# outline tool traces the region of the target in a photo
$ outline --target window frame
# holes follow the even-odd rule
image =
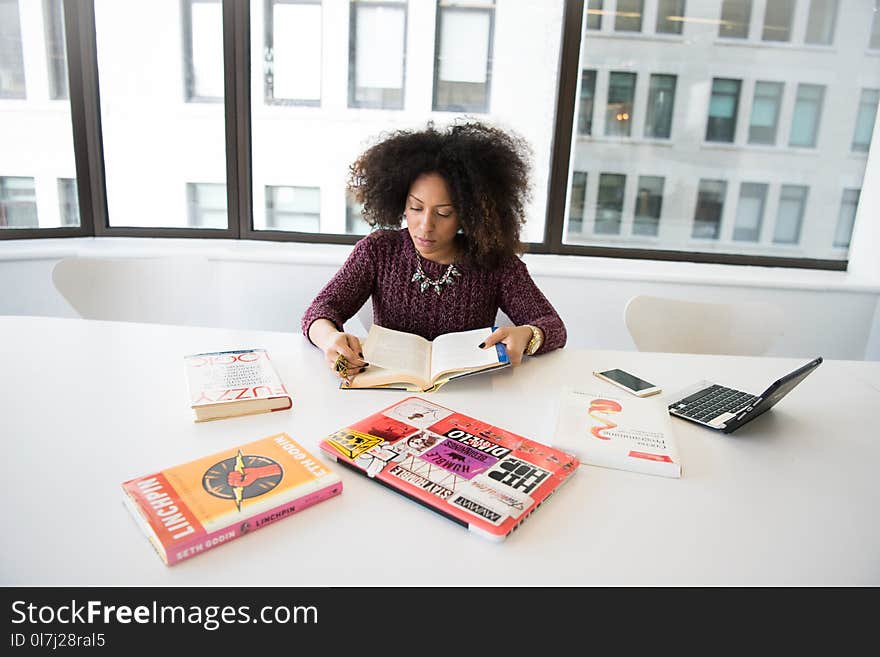
[[[251,115],[250,3],[242,0],[222,0],[224,57],[228,225],[226,229],[109,227],[108,222],[98,79],[94,0],[64,1],[64,21],[77,188],[81,226],[23,229],[0,231],[0,240],[87,236],[162,237],[212,239],[237,239],[354,245],[362,236],[354,234],[304,233],[253,229],[250,119]],[[779,256],[761,256],[701,251],[574,244],[564,243],[571,148],[576,135],[577,93],[580,71],[581,39],[585,23],[586,0],[564,0],[556,100],[556,118],[550,150],[550,169],[543,240],[527,244],[527,251],[536,254],[573,255],[635,260],[672,261],[846,271],[848,259],[825,259]],[[491,23],[494,43],[494,10]],[[486,82],[491,85],[491,69]]]
[[[409,23],[409,0],[370,0],[366,2],[362,0],[349,0],[349,34],[348,91],[348,108],[391,110],[403,110],[405,106],[406,94],[407,46],[407,39]],[[401,81],[399,105],[387,105],[382,102],[358,101],[356,97],[357,91],[357,50],[356,46],[357,34],[357,10],[360,6],[369,7],[380,7],[400,9],[403,11],[403,50],[401,54]],[[373,89],[380,89],[377,87],[369,87]]]

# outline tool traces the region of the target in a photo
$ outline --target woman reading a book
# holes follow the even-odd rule
[[[323,351],[327,364],[348,382],[366,367],[359,338],[343,331],[343,325],[372,297],[374,323],[382,327],[417,334],[430,341],[442,334],[494,326],[499,308],[515,325],[498,327],[480,347],[486,349],[503,342],[512,366],[520,363],[524,355],[538,355],[564,346],[567,332],[561,318],[534,282],[519,255],[525,250],[520,238],[529,191],[529,146],[519,137],[479,122],[466,122],[439,131],[431,123],[421,131],[397,131],[365,151],[350,167],[348,187],[363,206],[363,214],[369,225],[384,229],[371,232],[357,243],[344,264],[310,304],[300,323],[306,338]]]

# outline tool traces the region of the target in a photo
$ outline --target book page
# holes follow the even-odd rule
[[[431,343],[417,335],[385,328],[373,324],[363,345],[364,356],[371,367],[381,368],[389,373],[400,373],[420,381],[428,382],[431,359]]]
[[[440,374],[446,372],[485,368],[500,363],[496,347],[480,349],[478,345],[486,340],[494,330],[490,327],[446,334],[437,337],[433,342],[433,355],[431,365],[431,376],[432,380]]]

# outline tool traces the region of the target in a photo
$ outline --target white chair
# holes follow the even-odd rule
[[[640,294],[630,299],[624,312],[626,326],[638,350],[658,352],[739,355],[764,355],[783,333],[783,315],[777,307],[762,303],[746,303],[728,304],[686,301]]]
[[[91,319],[187,325],[210,326],[216,299],[212,264],[207,258],[187,256],[134,258],[73,257],[60,260],[53,269],[52,278],[55,288],[82,318]]]

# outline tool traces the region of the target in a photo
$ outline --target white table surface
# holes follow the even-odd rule
[[[29,317],[0,317],[0,432],[5,463],[0,488],[7,515],[3,540],[0,585],[74,586],[230,586],[673,585],[856,585],[880,585],[880,439],[872,416],[880,406],[880,362],[826,361],[770,412],[728,436],[679,420],[672,420],[683,464],[681,480],[582,465],[571,481],[505,542],[493,543],[342,467],[343,495],[172,567],[164,566],[121,502],[121,481],[284,430],[332,466],[317,447],[322,437],[407,395],[398,391],[342,391],[320,355],[298,332],[282,333]],[[669,393],[704,377],[753,392],[810,359],[758,358],[566,350],[527,360],[521,367],[454,382],[425,398],[529,437],[549,442],[555,425],[558,390],[564,382],[605,386],[588,373],[596,368],[623,367],[661,385]],[[188,406],[182,358],[184,354],[246,347],[267,347],[294,398],[292,411],[195,424]]]

